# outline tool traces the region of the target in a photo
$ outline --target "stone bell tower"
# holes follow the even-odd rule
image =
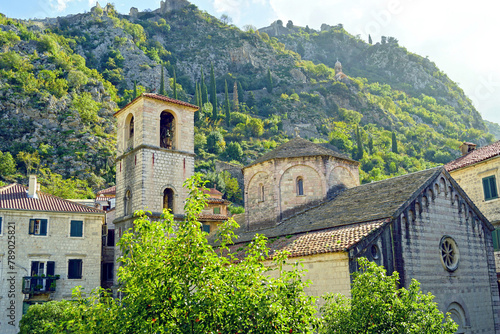
[[[142,94],[114,115],[117,120],[116,194],[116,218],[114,222],[119,238],[123,232],[132,226],[134,210],[142,210],[151,211],[154,216],[159,216],[164,208],[168,208],[177,216],[182,216],[184,212],[184,203],[188,193],[182,186],[183,182],[194,174],[194,112],[199,108],[187,103],[156,94]]]

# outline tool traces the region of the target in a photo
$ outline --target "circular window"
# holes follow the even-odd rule
[[[379,257],[379,250],[377,246],[378,245],[372,245],[371,248],[371,254],[373,259],[377,260]]]
[[[454,239],[448,236],[444,236],[441,240],[439,248],[440,248],[441,257],[441,261],[446,270],[450,271],[454,271],[457,269],[459,261],[459,252],[458,247]]]

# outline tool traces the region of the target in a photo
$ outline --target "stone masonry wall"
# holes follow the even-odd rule
[[[252,228],[270,226],[292,214],[296,210],[321,201],[325,199],[329,189],[341,185],[348,187],[359,185],[359,176],[358,165],[349,161],[333,157],[314,156],[312,157],[301,157],[269,160],[243,169],[245,182],[245,202],[246,222]],[[296,182],[299,177],[303,178],[304,195],[297,195]],[[261,201],[259,190],[260,184],[264,185],[265,192],[264,201]]]
[[[303,269],[307,270],[304,275],[303,280],[311,280],[312,284],[304,290],[309,295],[319,297],[327,293],[340,293],[350,298],[350,291],[351,287],[350,283],[349,260],[347,252],[336,252],[289,259],[288,263],[298,261],[303,264]],[[271,271],[269,276],[277,277],[277,271]],[[273,267],[272,262],[268,261],[264,265]],[[318,299],[318,305],[321,306],[324,302],[322,299]],[[290,270],[291,266],[285,266],[283,269]]]
[[[0,236],[0,334],[18,333],[17,325],[22,316],[23,308],[22,277],[31,275],[31,261],[55,261],[55,274],[60,275],[60,279],[56,281],[56,291],[49,296],[54,300],[71,299],[72,289],[79,285],[83,287],[85,292],[89,292],[93,289],[100,286],[101,262],[101,243],[102,225],[104,221],[104,214],[92,214],[16,211],[1,210],[0,215],[3,222],[3,230]],[[35,218],[48,219],[47,236],[41,236],[29,235],[29,220]],[[82,279],[68,279],[68,259],[81,259],[83,267]],[[70,220],[83,220],[83,237],[70,237]],[[15,327],[8,324],[11,319],[7,317],[10,313],[6,309],[12,305],[15,307]],[[9,234],[8,223],[14,223],[15,233]],[[15,243],[15,247],[9,246],[8,237],[13,235],[16,239],[9,239]],[[10,258],[15,264],[9,262],[9,255],[14,255],[15,259]],[[12,283],[14,293],[10,292]]]
[[[444,312],[450,311],[452,305],[460,305],[464,314],[464,322],[461,329],[465,333],[499,333],[498,320],[499,300],[492,251],[491,232],[477,217],[457,192],[453,191],[449,181],[443,176],[426,191],[400,218],[401,225],[402,259],[405,271],[402,277],[407,287],[412,278],[417,279],[421,284],[422,291],[434,294],[440,310]],[[440,240],[445,236],[449,236],[455,241],[459,251],[459,261],[458,268],[454,271],[447,271],[441,260]]]

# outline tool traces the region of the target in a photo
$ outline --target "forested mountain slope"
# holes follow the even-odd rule
[[[457,149],[461,141],[472,141],[484,145],[493,141],[483,121],[461,89],[431,62],[400,47],[394,39],[372,45],[350,35],[340,26],[325,26],[322,32],[296,27],[282,28],[275,38],[262,31],[242,31],[188,4],[182,8],[120,15],[112,6],[94,7],[90,13],[38,21],[20,21],[0,16],[0,149],[3,153],[0,158],[8,168],[0,168],[0,176],[6,181],[23,179],[23,175],[38,169],[46,187],[58,182],[60,190],[71,186],[79,191],[60,195],[86,197],[94,190],[113,183],[115,136],[113,112],[142,92],[159,92],[203,107],[196,116],[195,147],[197,155],[196,168],[207,172],[210,179],[238,201],[238,190],[230,176],[214,172],[214,160],[246,164],[287,139],[298,128],[301,136],[319,142],[329,142],[345,153],[362,162],[361,179],[366,182],[425,168],[451,160],[458,155]],[[342,62],[345,78],[336,80],[334,68],[337,58]]]

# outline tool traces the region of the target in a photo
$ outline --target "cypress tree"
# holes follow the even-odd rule
[[[174,99],[178,99],[177,93],[176,80],[176,73],[174,68],[173,73],[173,95]]]
[[[160,89],[159,93],[162,95],[166,96],[165,88],[164,77],[164,65],[162,62],[161,69],[161,76],[160,85]]]
[[[359,126],[356,126],[356,132],[357,150],[357,160],[361,160],[362,159],[364,154],[364,150],[362,140],[359,129]]]
[[[202,104],[204,104],[208,102],[208,92],[204,77],[203,66],[201,68],[201,81],[200,88],[202,100]]]
[[[226,126],[229,127],[230,123],[230,119],[231,117],[230,112],[231,114],[230,107],[230,103],[229,99],[228,90],[227,80],[225,80],[225,116]]]
[[[194,117],[194,122],[197,123],[200,119],[201,101],[201,97],[199,91],[199,86],[198,82],[196,82],[195,87],[195,97],[196,105],[199,107],[197,111],[195,112]]]
[[[240,103],[244,103],[245,101],[245,93],[240,82],[238,82],[238,98]]]
[[[393,152],[397,154],[398,152],[397,140],[396,135],[393,131],[392,133],[392,152]]]
[[[268,70],[266,83],[266,87],[269,93],[272,93],[273,87],[272,77],[269,67]]]
[[[133,93],[133,95],[132,100],[136,98],[137,98],[137,80],[134,80]]]
[[[368,37],[369,44],[372,44],[372,39],[370,33]]]
[[[372,155],[373,155],[374,148],[373,143],[373,137],[370,136],[368,144],[368,148],[371,156]]]
[[[247,103],[248,107],[251,108],[255,105],[255,97],[252,91],[251,93],[250,91]]]
[[[213,109],[212,110],[212,119],[214,122],[217,121],[218,116],[217,107],[216,84],[214,72],[213,63],[211,63],[210,82],[210,97]]]
[[[234,111],[238,112],[239,110],[238,90],[238,86],[236,81],[235,80],[233,87],[233,103]]]

